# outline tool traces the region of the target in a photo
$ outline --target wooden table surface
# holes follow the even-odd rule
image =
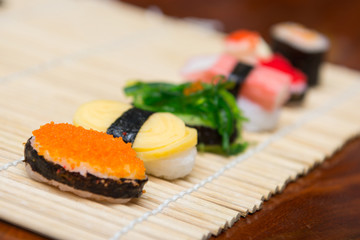
[[[242,219],[215,239],[360,239],[360,137],[347,143],[343,149],[316,168],[307,175],[288,185],[283,193],[273,197],[263,205],[263,209]],[[259,31],[265,39],[269,39],[268,27],[277,22],[289,20],[299,22],[307,26],[318,30],[329,36],[331,43],[331,48],[327,57],[327,61],[360,70],[360,5],[360,1],[342,0],[344,1],[327,0],[309,1],[311,0],[293,1],[278,0],[270,1],[260,0],[256,1],[246,0],[239,1],[233,0],[219,1],[211,0],[205,1],[175,0],[124,0],[145,8],[157,6],[167,15],[190,18],[213,19],[217,20],[222,31],[227,32],[240,28],[245,28]],[[24,239],[35,240],[48,239],[0,220],[0,239],[9,240]]]

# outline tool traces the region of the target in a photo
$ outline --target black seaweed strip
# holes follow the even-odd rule
[[[107,130],[107,134],[113,135],[115,137],[122,137],[123,141],[127,143],[129,143],[127,142],[133,143],[140,129],[145,122],[145,121],[154,113],[149,111],[143,110],[135,107],[128,110],[113,123],[111,125]]]
[[[92,193],[114,198],[133,198],[141,196],[143,187],[148,180],[148,178],[142,179],[130,179],[122,178],[118,179],[100,178],[89,173],[85,176],[84,176],[77,172],[71,172],[59,165],[46,160],[43,156],[39,155],[37,151],[32,147],[29,139],[25,146],[25,163],[30,165],[33,170],[49,180],[54,180],[79,190],[87,191]]]

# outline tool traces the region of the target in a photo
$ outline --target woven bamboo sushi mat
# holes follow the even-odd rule
[[[222,52],[222,35],[176,19],[171,19],[117,2],[88,0],[32,0],[10,0],[0,10],[0,218],[56,239],[169,239],[205,239],[212,235],[216,235],[247,215],[260,209],[264,201],[283,190],[286,184],[303,175],[330,156],[348,140],[360,133],[360,73],[326,63],[322,70],[321,85],[310,91],[304,104],[300,107],[284,108],[278,128],[271,132],[258,134],[244,132],[244,137],[251,145],[245,153],[229,158],[208,154],[198,154],[195,167],[190,175],[180,180],[167,181],[151,177],[145,187],[146,193],[140,198],[125,205],[100,203],[84,199],[30,179],[26,175],[22,161],[24,143],[31,135],[31,131],[48,122],[70,122],[77,107],[84,102],[96,99],[131,100],[125,98],[122,89],[126,81],[131,79],[158,80],[181,82],[179,70],[186,60],[193,56]]]

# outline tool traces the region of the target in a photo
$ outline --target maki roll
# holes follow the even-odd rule
[[[117,101],[103,100],[98,100],[82,104],[76,111],[73,121],[76,126],[81,126],[87,129],[92,129],[104,132],[116,138],[120,137],[127,143],[131,143],[132,147],[136,152],[138,157],[143,160],[148,174],[167,179],[174,179],[183,177],[190,173],[194,164],[196,155],[197,133],[195,129],[187,127],[181,119],[170,113],[156,113],[140,109]]]
[[[306,75],[297,69],[293,67],[289,61],[282,56],[278,54],[274,54],[272,58],[268,60],[265,60],[261,61],[261,65],[271,67],[280,71],[286,74],[290,75],[291,79],[290,91],[291,95],[287,103],[290,104],[298,104],[302,102],[305,96],[307,88],[307,79]]]
[[[187,80],[192,81],[199,81],[209,83],[216,83],[217,79],[216,76],[221,75],[227,77],[233,70],[237,63],[237,59],[231,55],[225,54],[220,55],[201,56],[190,59],[185,65],[181,71],[181,75]]]
[[[306,74],[309,86],[314,86],[318,84],[319,67],[323,61],[324,56],[329,47],[329,41],[325,36],[313,30],[307,28],[299,24],[290,22],[286,22],[274,25],[271,30],[273,51],[281,54],[287,58],[294,66]]]
[[[244,150],[246,145],[242,140],[241,134],[243,118],[241,112],[237,107],[235,98],[227,90],[233,88],[234,83],[224,80],[220,80],[215,84],[204,83],[199,81],[180,84],[162,83],[158,82],[148,83],[138,81],[130,84],[124,89],[127,96],[133,97],[133,104],[135,107],[154,112],[171,112],[180,118],[190,127],[196,128],[198,132],[198,144],[197,146],[200,151],[204,151],[227,155],[234,155]]]
[[[290,83],[291,79],[289,75],[272,68],[264,66],[258,66],[252,70],[242,85],[238,96],[237,103],[239,107],[243,112],[248,121],[244,123],[244,128],[249,131],[262,131],[271,130],[276,127],[278,120],[281,108],[288,99],[290,92]]]
[[[259,33],[253,31],[243,30],[238,30],[233,32],[226,36],[225,41],[225,52],[237,58],[241,62],[246,63],[251,65],[255,65],[262,59],[267,59],[271,57],[272,53],[270,48],[260,35]]]
[[[57,187],[61,190],[71,192],[82,197],[93,199],[99,201],[105,201],[117,203],[124,203],[133,198],[141,197],[144,185],[148,180],[143,162],[136,157],[136,153],[129,144],[124,143],[121,138],[116,139],[104,133],[92,130],[87,130],[81,127],[77,127],[73,125],[64,123],[56,124],[52,122],[42,126],[33,132],[33,136],[28,140],[25,146],[25,164],[26,170],[29,176],[37,181],[44,182]]]

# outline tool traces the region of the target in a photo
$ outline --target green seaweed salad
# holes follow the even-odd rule
[[[187,126],[198,128],[198,135],[202,134],[202,138],[199,136],[198,147],[199,151],[213,152],[218,154],[229,155],[238,154],[246,149],[247,143],[243,141],[241,135],[242,123],[245,119],[237,106],[235,98],[228,90],[233,88],[233,83],[226,81],[220,81],[216,84],[211,84],[198,82],[178,84],[164,83],[157,82],[147,83],[139,81],[128,83],[124,90],[126,95],[133,97],[133,104],[135,107],[154,112],[170,112],[183,119]],[[216,138],[213,133],[218,135],[219,142],[215,143],[207,140]]]

